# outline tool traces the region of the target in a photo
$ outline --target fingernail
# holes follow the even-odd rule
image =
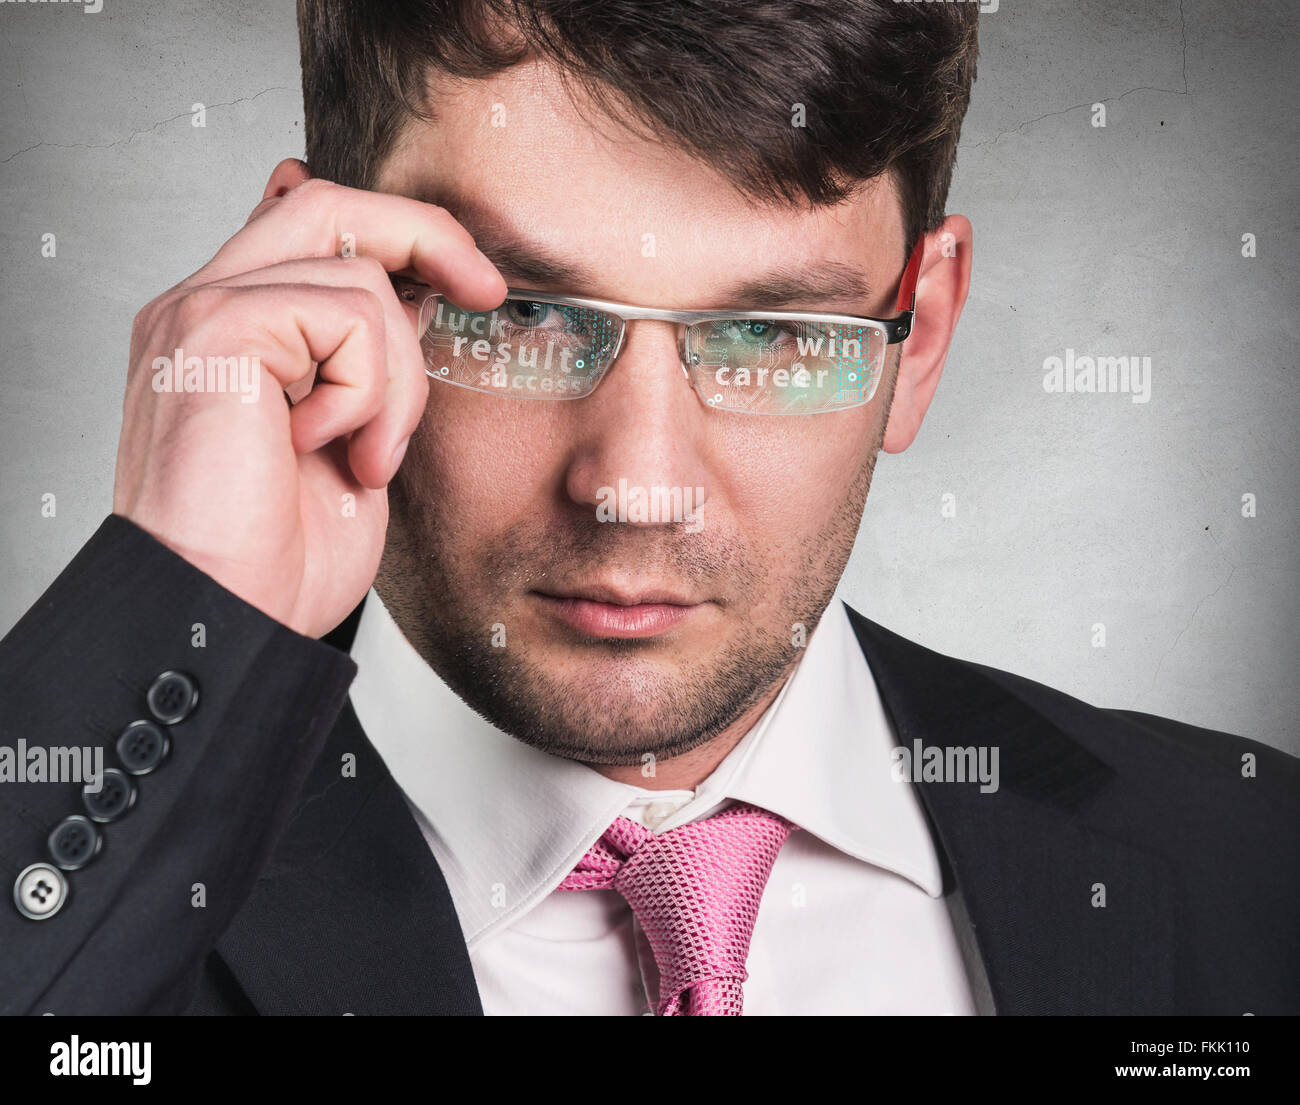
[[[401,463],[407,450],[411,438],[407,437],[396,447],[393,453],[390,466],[393,473],[395,474]]]

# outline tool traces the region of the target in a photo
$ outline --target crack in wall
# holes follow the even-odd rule
[[[1021,132],[1026,128],[1044,119],[1066,114],[1081,109],[1089,109],[1096,103],[1114,103],[1138,92],[1151,91],[1184,96],[1189,94],[1187,83],[1187,39],[1184,6],[1185,0],[1180,0],[1179,6],[1182,46],[1182,89],[1172,89],[1155,86],[1138,86],[1118,95],[1071,106],[1056,111],[1048,112],[1023,122],[1016,127],[1001,131],[989,139],[973,143],[968,148],[972,149],[995,144],[1004,136]]]
[[[99,144],[40,142],[19,150],[0,160],[0,164],[5,164],[23,154],[42,148],[75,149],[109,149],[122,145],[128,144],[136,138],[153,132],[168,123],[192,116],[192,111],[188,110],[160,121],[145,129],[136,131],[126,137],[112,142]],[[253,95],[227,102],[205,105],[205,111],[251,102],[271,92],[282,91],[301,92],[298,86],[272,86]]]

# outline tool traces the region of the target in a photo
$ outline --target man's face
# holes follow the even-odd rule
[[[869,405],[826,414],[779,417],[726,412],[707,408],[685,378],[671,322],[632,321],[622,353],[594,393],[582,399],[548,402],[498,397],[432,382],[427,413],[391,491],[391,521],[378,590],[411,643],[469,704],[519,739],[552,753],[596,764],[630,764],[677,755],[722,732],[779,686],[825,608],[851,551],[888,412],[897,354]],[[887,181],[830,210],[753,205],[714,170],[659,143],[636,138],[588,107],[574,107],[551,70],[529,63],[484,81],[438,87],[433,96],[436,123],[411,123],[404,142],[385,165],[378,188],[443,204],[471,231],[511,285],[670,309],[771,308],[889,317],[902,264],[903,234],[895,188]],[[596,508],[620,482],[642,488],[703,489],[701,518],[692,522],[601,522]],[[727,289],[770,275],[794,278],[808,289],[781,303],[734,300]],[[870,291],[825,287],[828,272],[858,274]],[[535,266],[519,253],[575,270],[559,273]]]

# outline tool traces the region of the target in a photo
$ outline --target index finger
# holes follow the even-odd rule
[[[445,209],[406,197],[355,189],[312,178],[293,189],[229,238],[209,263],[180,285],[205,284],[296,258],[347,256],[349,251],[378,260],[390,273],[410,269],[462,307],[481,311],[501,304],[507,287],[498,270],[477,248],[470,233]]]

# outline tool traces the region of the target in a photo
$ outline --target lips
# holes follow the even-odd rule
[[[570,589],[559,589],[548,592],[536,592],[544,597],[558,599],[572,599],[624,607],[640,605],[666,605],[689,606],[698,605],[689,598],[664,590],[626,591],[602,585],[596,585]]]
[[[603,586],[593,586],[554,593],[533,592],[547,613],[586,636],[629,639],[654,637],[682,624],[698,614],[708,603],[694,602],[676,593],[661,590],[625,591]]]

